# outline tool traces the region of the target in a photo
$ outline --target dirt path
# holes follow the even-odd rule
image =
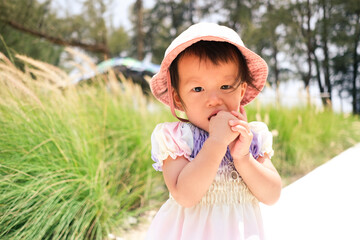
[[[145,239],[146,233],[152,220],[156,213],[156,210],[146,212],[140,219],[128,220],[131,221],[129,222],[134,221],[134,227],[130,227],[130,231],[124,231],[119,233],[113,234],[108,235],[108,240],[140,240]],[[139,223],[136,222],[139,221]]]

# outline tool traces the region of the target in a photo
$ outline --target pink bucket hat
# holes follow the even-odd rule
[[[207,41],[215,41],[231,43],[237,47],[245,57],[248,67],[250,73],[254,79],[253,83],[256,89],[248,85],[244,97],[241,102],[241,105],[245,105],[249,103],[259,94],[259,90],[261,91],[265,85],[268,73],[268,68],[266,62],[257,54],[245,47],[245,46],[238,34],[230,28],[213,23],[199,23],[193,25],[183,32],[176,38],[173,41],[167,49],[165,53],[164,58],[161,64],[160,71],[151,79],[150,86],[153,95],[160,101],[170,107],[174,116],[177,117],[173,108],[179,109],[174,104],[172,95],[172,91],[169,68],[174,59],[185,49],[195,43],[202,40]]]

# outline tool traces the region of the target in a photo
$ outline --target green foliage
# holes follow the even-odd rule
[[[344,150],[352,146],[360,141],[360,126],[359,117],[348,115],[338,114],[328,110],[320,110],[314,107],[301,107],[289,108],[268,106],[256,109],[251,105],[248,110],[249,121],[256,120],[264,121],[268,124],[269,128],[274,134],[274,139],[273,146],[275,150],[274,158],[272,159],[274,164],[283,178],[286,184],[301,176],[330,159]]]
[[[120,27],[120,28],[113,30],[109,37],[108,43],[110,52],[112,56],[117,56],[122,52],[128,50],[130,47],[130,43],[129,38],[126,32],[123,27]]]
[[[121,86],[112,72],[94,80],[92,84],[85,84],[81,86],[70,86],[68,74],[53,66],[18,55],[15,57],[25,63],[25,72],[18,69],[0,53],[0,168],[0,239],[104,239],[110,232],[115,233],[124,227],[129,216],[137,216],[148,209],[156,207],[164,200],[167,194],[163,184],[162,174],[153,170],[150,158],[150,134],[158,122],[173,121],[168,109],[164,110],[142,94],[140,87],[133,85],[121,77]],[[273,161],[286,183],[314,168],[359,141],[360,132],[359,119],[352,116],[345,116],[327,111],[319,111],[314,108],[297,108],[291,109],[271,107],[256,108],[253,104],[247,107],[249,120],[260,120],[266,122],[274,134],[274,144],[275,154]],[[150,106],[155,106],[155,110],[150,111]]]
[[[311,82],[316,81],[324,105],[328,104],[334,93],[343,99],[350,98],[353,103],[353,113],[358,114],[360,110],[359,99],[359,58],[358,47],[360,43],[360,5],[358,0],[318,0],[310,1],[304,0],[290,1],[268,0],[240,1],[224,0],[220,1],[210,0],[195,1],[181,0],[165,0],[155,1],[150,9],[135,7],[129,10],[132,24],[131,33],[126,33],[121,26],[112,26],[112,15],[117,14],[113,9],[120,1],[108,0],[88,0],[72,2],[71,6],[82,11],[74,13],[68,3],[53,0],[39,1],[15,0],[11,1],[0,1],[0,32],[10,50],[57,65],[60,61],[60,55],[63,49],[48,43],[44,39],[56,38],[67,44],[78,42],[104,46],[110,51],[110,56],[117,56],[121,53],[125,53],[140,60],[148,53],[153,57],[152,62],[160,64],[165,50],[173,39],[193,23],[203,21],[216,21],[232,28],[240,34],[247,47],[255,51],[265,59],[269,66],[269,82],[278,88],[280,83],[289,79],[304,81],[305,87],[312,86]],[[9,21],[14,21],[24,28],[21,32],[10,27]],[[43,39],[33,37],[28,34],[31,30],[43,33]],[[104,51],[98,54],[92,53],[92,56],[100,60],[104,59]],[[8,53],[5,46],[0,43],[0,51]],[[143,7],[143,0],[134,1]]]
[[[55,65],[59,65],[61,52],[63,52],[63,48],[48,41],[50,39],[56,39],[63,44],[68,45],[72,43],[84,43],[92,45],[106,45],[110,50],[110,55],[114,56],[118,56],[121,52],[129,49],[128,35],[121,26],[113,27],[107,17],[111,15],[113,0],[89,0],[79,3],[75,2],[70,6],[59,1],[36,1],[15,0],[13,1],[0,1],[0,32],[9,48],[15,52],[29,56]],[[69,9],[74,7],[82,9],[80,13],[74,13]],[[93,56],[103,59],[105,55],[101,54],[92,53]],[[5,53],[9,57],[8,53],[5,51],[5,47],[0,44],[0,51]],[[41,33],[41,37],[34,37],[30,32]],[[20,28],[14,28],[9,22],[16,23]]]
[[[7,57],[9,57],[16,52],[24,55],[31,56],[40,60],[45,61],[51,64],[58,65],[60,60],[60,56],[63,51],[63,47],[57,46],[27,34],[23,34],[15,30],[3,25],[2,26],[0,22],[0,28],[6,29],[4,35],[0,35],[0,38],[4,38],[4,41],[0,41],[0,52],[5,53]]]
[[[197,1],[191,1],[183,0],[179,1],[173,0],[172,1],[160,0],[161,1],[156,1],[152,9],[144,12],[144,31],[146,35],[145,40],[146,51],[152,53],[153,61],[155,63],[161,63],[165,51],[173,39],[188,27],[194,23],[194,19],[202,17],[200,12],[204,11],[205,7],[200,5]],[[134,26],[138,16],[133,13],[131,18]],[[134,37],[135,41],[138,37],[135,33]],[[194,7],[196,4],[196,10]]]
[[[0,52],[4,52],[8,58],[10,54],[14,54],[14,52],[30,56],[37,59],[56,65],[58,65],[63,48],[52,44],[41,39],[21,32],[12,28],[3,22],[1,20],[8,20],[23,23],[25,27],[32,27],[36,29],[42,29],[45,25],[50,23],[50,21],[44,18],[53,18],[49,12],[49,5],[47,1],[41,4],[36,1],[13,0],[15,1],[0,1],[0,37],[4,39],[4,41],[0,41]]]
[[[150,156],[150,135],[155,124],[163,114],[155,115],[147,111],[147,101],[141,94],[140,88],[124,81],[121,88],[111,74],[103,79],[99,79],[97,86],[68,86],[62,90],[56,87],[61,82],[54,83],[57,77],[62,76],[61,81],[67,82],[66,74],[55,68],[37,61],[17,56],[25,61],[27,72],[22,72],[6,61],[0,63],[0,136],[0,239],[103,239],[108,233],[120,227],[129,216],[139,214],[150,207],[149,200],[157,198],[164,193],[157,191],[155,187],[163,186],[161,175],[152,170]]]

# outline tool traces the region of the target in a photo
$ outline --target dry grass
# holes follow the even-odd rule
[[[0,53],[0,223],[0,239],[103,239],[110,233],[122,232],[118,229],[128,227],[125,220],[133,216],[137,217],[144,212],[157,206],[167,196],[161,175],[152,169],[150,157],[150,134],[158,122],[174,121],[169,112],[141,93],[141,88],[122,76],[111,72],[94,78],[91,82],[78,85],[72,84],[73,79],[64,71],[54,66],[20,55],[15,56],[23,67],[15,66],[12,61]],[[309,171],[360,140],[360,126],[358,118],[310,108],[257,107],[253,105],[247,108],[249,120],[260,120],[266,122],[274,134],[274,163],[284,179],[292,179]],[[88,68],[96,71],[95,66],[88,57],[71,49],[66,50],[89,64]],[[155,110],[149,110],[150,105],[155,106]]]
[[[22,64],[22,69],[16,66],[1,53],[0,68],[0,177],[0,238],[11,239],[100,239],[117,229],[131,216],[136,216],[149,209],[151,199],[156,199],[165,192],[153,190],[155,186],[163,185],[161,177],[152,170],[150,157],[150,134],[155,124],[163,115],[160,111],[157,116],[149,112],[148,105],[152,101],[143,95],[139,86],[133,84],[122,76],[117,76],[112,72],[95,78],[92,84],[72,85],[72,80],[64,71],[48,64],[20,55],[15,56]]]

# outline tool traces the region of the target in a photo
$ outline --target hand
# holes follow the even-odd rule
[[[236,111],[231,111],[232,114],[239,119],[247,122],[247,115],[243,106],[240,106],[240,112]]]
[[[233,114],[229,112],[223,111],[219,111],[221,112],[218,112],[216,116],[215,116],[210,119],[209,130],[209,137],[213,138],[222,143],[226,144],[226,146],[233,142],[235,138],[239,137],[239,133],[236,131],[231,130],[229,123],[230,119],[235,121],[239,119]]]
[[[229,145],[230,151],[234,159],[238,159],[243,157],[249,154],[249,150],[253,137],[253,135],[248,124],[245,110],[241,105],[240,109],[240,113],[235,111],[230,112],[238,118],[235,120],[230,120],[229,123],[229,127],[230,125],[232,131],[239,133],[238,137]]]

